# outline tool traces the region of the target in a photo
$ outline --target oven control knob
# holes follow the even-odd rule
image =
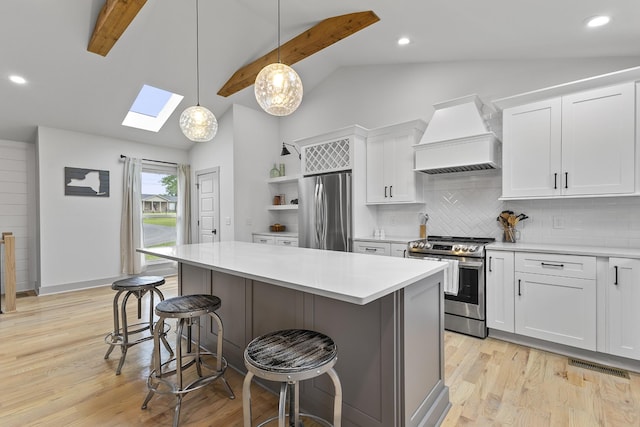
[[[423,242],[419,242],[418,245],[419,248],[423,249],[425,247],[425,243]]]
[[[469,248],[469,252],[476,252],[478,250],[478,246],[470,246]]]
[[[410,244],[410,248],[413,249],[417,248],[418,246],[418,242],[411,242]]]

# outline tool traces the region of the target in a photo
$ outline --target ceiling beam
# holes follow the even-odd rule
[[[287,65],[291,65],[351,35],[380,20],[378,16],[372,11],[365,11],[327,18],[319,23],[280,46],[280,62]],[[259,72],[267,65],[278,62],[278,47],[255,61],[238,69],[218,92],[220,96],[227,97],[253,84]]]
[[[102,56],[106,56],[145,4],[147,0],[106,0],[98,16],[87,50]]]

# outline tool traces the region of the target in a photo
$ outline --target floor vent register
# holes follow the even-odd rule
[[[570,357],[568,360],[568,365],[586,369],[622,378],[630,379],[629,373],[625,370],[620,369],[603,365],[596,363],[578,359]]]

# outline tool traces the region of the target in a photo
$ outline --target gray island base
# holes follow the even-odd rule
[[[221,298],[222,306],[217,312],[224,321],[224,354],[231,366],[244,374],[243,350],[254,337],[280,329],[299,328],[317,330],[331,337],[338,346],[338,361],[335,367],[343,386],[343,425],[368,427],[435,426],[442,422],[450,406],[448,388],[444,382],[444,344],[443,340],[444,310],[443,288],[445,263],[298,248],[278,247],[240,242],[223,242],[160,248],[145,248],[138,251],[178,261],[179,294],[211,293]],[[330,419],[332,413],[333,385],[327,376],[301,382],[299,403],[305,411]],[[215,327],[210,321],[201,325],[206,348],[215,349]],[[277,384],[265,382],[265,386],[277,391]]]

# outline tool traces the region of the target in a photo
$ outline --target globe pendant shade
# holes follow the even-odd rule
[[[189,107],[182,112],[179,123],[181,129],[184,135],[190,140],[196,142],[204,142],[212,140],[217,133],[218,123],[214,115],[211,111],[204,107],[198,105]]]
[[[291,114],[297,109],[301,102],[303,94],[303,88],[301,80],[297,73],[290,67],[281,63],[273,63],[263,68],[256,78],[254,87],[256,99],[261,108],[268,113],[277,116],[285,116]]]

